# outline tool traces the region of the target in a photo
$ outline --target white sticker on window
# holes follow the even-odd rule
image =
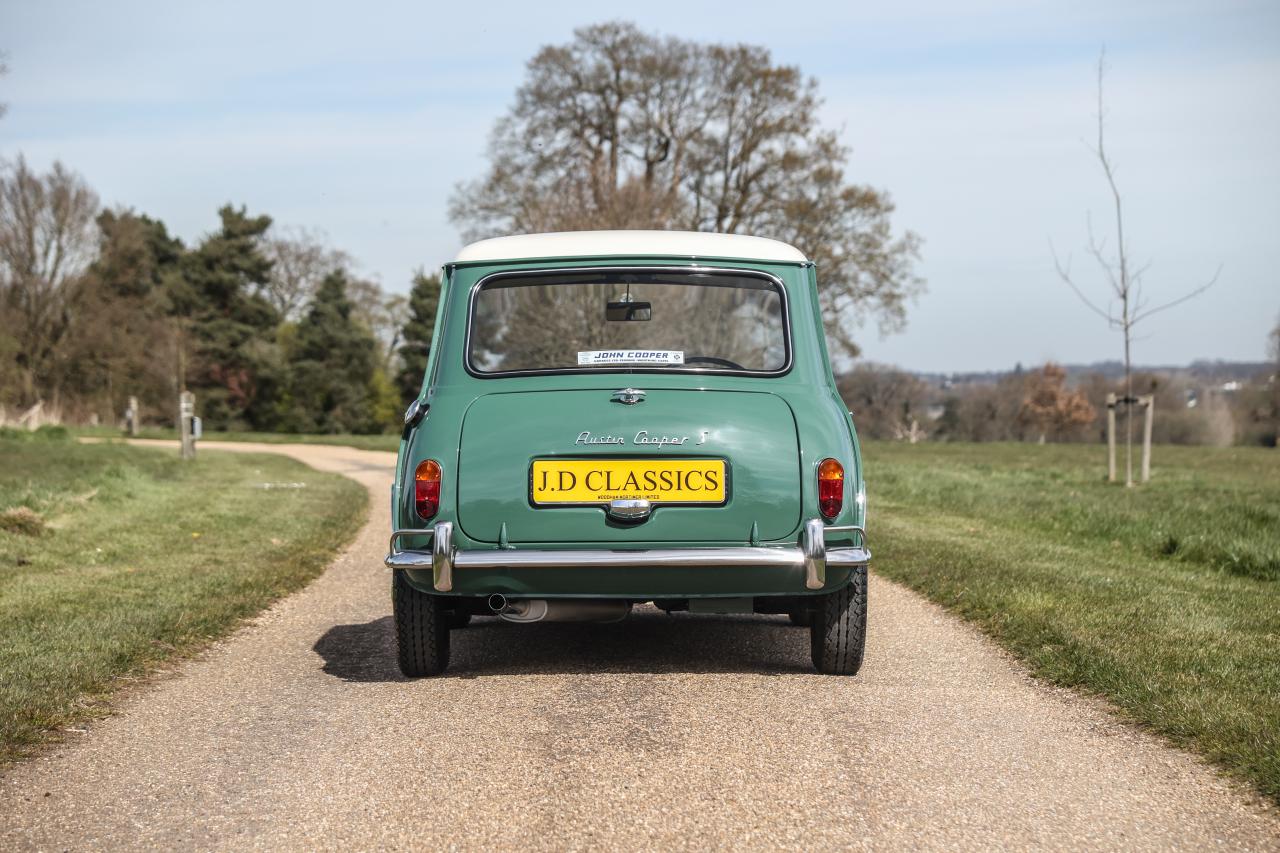
[[[684,361],[684,351],[648,350],[626,350],[578,351],[578,366],[587,366],[621,364],[640,365],[682,365]]]

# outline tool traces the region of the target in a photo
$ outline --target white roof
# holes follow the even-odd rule
[[[802,263],[807,260],[803,253],[786,243],[766,238],[733,234],[672,231],[618,230],[566,232],[519,235],[483,240],[463,247],[454,262],[464,262],[573,257],[642,256],[725,258]]]

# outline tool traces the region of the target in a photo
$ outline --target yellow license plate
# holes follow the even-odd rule
[[[531,473],[531,500],[537,505],[571,504],[597,504],[619,499],[645,499],[655,503],[705,504],[723,504],[726,496],[726,462],[718,459],[634,459],[630,460],[602,459],[552,459],[534,461]]]

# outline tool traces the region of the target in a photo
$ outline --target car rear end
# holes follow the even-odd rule
[[[831,382],[810,263],[724,259],[586,257],[560,260],[462,263],[450,267],[425,394],[406,427],[393,503],[394,533],[387,562],[412,591],[436,598],[457,624],[468,614],[496,612],[513,622],[555,618],[613,618],[638,602],[652,601],[669,610],[787,612],[798,622],[810,621],[822,601],[860,581],[864,605],[867,561],[861,464],[851,422]]]

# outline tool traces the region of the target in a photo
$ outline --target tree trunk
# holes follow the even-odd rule
[[[1130,334],[1127,324],[1124,330],[1125,336],[1125,413],[1126,435],[1126,488],[1134,486],[1133,475],[1133,460],[1132,455],[1133,433],[1132,411],[1133,407],[1133,396],[1130,351]],[[1124,311],[1127,319],[1128,307],[1128,300],[1126,295]]]

